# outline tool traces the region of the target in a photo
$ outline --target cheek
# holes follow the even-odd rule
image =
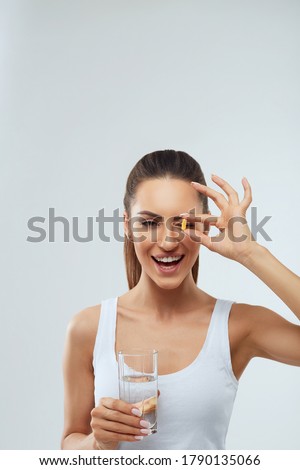
[[[147,237],[146,240],[141,241],[137,242],[134,243],[134,246],[136,254],[139,260],[148,254],[147,253],[147,252],[151,246],[151,244]],[[143,238],[145,238],[146,236],[147,235],[143,234]]]
[[[186,234],[184,238],[183,239],[182,243],[188,251],[193,252],[198,251],[200,247],[200,244],[197,242],[193,240]]]

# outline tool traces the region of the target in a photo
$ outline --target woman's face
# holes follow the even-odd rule
[[[177,179],[153,179],[142,182],[137,189],[135,202],[131,205],[131,217],[129,223],[125,219],[125,231],[133,237],[136,255],[142,267],[142,275],[146,273],[158,286],[165,288],[177,288],[190,272],[199,254],[200,242],[193,241],[181,228],[181,222],[180,213],[192,211],[198,215],[202,213],[202,206],[197,192],[188,182]],[[203,231],[203,224],[198,222],[195,227]],[[187,228],[193,228],[196,224],[187,224]],[[164,258],[164,261],[158,261],[157,258]],[[170,256],[172,260],[167,260]]]

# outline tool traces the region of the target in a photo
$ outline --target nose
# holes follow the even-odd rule
[[[174,228],[166,226],[166,224],[162,224],[161,228],[158,230],[157,237],[157,245],[161,248],[167,251],[170,251],[176,247],[180,241],[180,235],[179,231],[174,229]]]

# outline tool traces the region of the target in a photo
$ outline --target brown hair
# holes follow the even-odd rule
[[[188,154],[182,151],[168,150],[160,150],[145,155],[135,164],[128,177],[126,185],[126,190],[123,202],[129,218],[131,213],[131,204],[134,202],[138,185],[145,180],[161,178],[171,178],[197,182],[206,185],[205,179],[199,163],[192,157]],[[141,266],[136,255],[134,245],[127,237],[125,237],[124,252],[127,278],[129,289],[135,287],[139,280],[141,275]],[[197,283],[199,262],[199,255],[192,268],[192,273],[195,284]],[[203,206],[203,213],[209,213],[207,196],[198,193]]]

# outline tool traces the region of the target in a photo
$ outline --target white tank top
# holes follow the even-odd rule
[[[135,442],[120,442],[117,449],[161,449],[165,450],[174,449],[180,450],[191,449],[225,449],[225,441],[234,402],[239,383],[234,375],[231,362],[228,331],[228,319],[233,301],[221,299],[217,299],[210,321],[204,345],[195,360],[186,367],[174,373],[158,376],[158,387],[161,393],[158,399],[157,422],[157,433],[147,436],[143,440]],[[118,367],[115,352],[115,337],[117,314],[117,297],[102,301],[100,319],[94,349],[93,361],[94,373],[94,390],[95,406],[98,406],[101,397],[119,397],[118,386]]]

